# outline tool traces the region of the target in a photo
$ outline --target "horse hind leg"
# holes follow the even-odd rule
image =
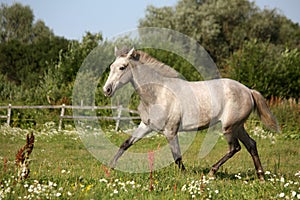
[[[258,152],[256,144],[256,141],[250,137],[248,133],[246,131],[244,127],[245,126],[242,126],[239,131],[237,136],[238,138],[244,145],[250,154],[253,160],[256,170],[258,177],[261,181],[264,181],[264,171],[262,166],[261,163]]]
[[[227,141],[229,146],[229,150],[227,154],[221,158],[218,162],[213,165],[208,175],[208,176],[213,177],[220,167],[222,165],[235,154],[239,151],[240,151],[241,147],[239,143],[237,138],[231,133],[233,132],[227,132],[229,133],[225,133],[224,135]]]

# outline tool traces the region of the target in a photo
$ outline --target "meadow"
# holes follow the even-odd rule
[[[206,131],[198,133],[195,139],[183,158],[187,170],[183,173],[173,164],[167,167],[148,173],[128,173],[110,169],[91,155],[86,149],[75,129],[67,125],[64,130],[58,133],[56,123],[46,123],[39,130],[14,128],[8,127],[4,125],[0,127],[0,199],[300,199],[300,140],[288,137],[285,129],[278,135],[265,130],[259,126],[255,120],[251,120],[247,125],[249,132],[257,142],[260,155],[265,171],[265,182],[261,182],[257,179],[252,160],[245,147],[231,159],[221,167],[214,180],[207,177],[210,166],[228,151],[226,142],[221,136],[212,151],[203,159],[198,158],[199,146],[204,138]],[[25,143],[26,134],[34,132],[35,138],[34,150],[30,156],[30,175],[27,179],[19,181],[16,173],[15,158],[18,151]],[[134,145],[135,149],[152,149],[157,147],[157,143],[165,143],[165,138],[157,136],[153,139],[146,139]],[[114,132],[114,126],[108,126],[106,132],[116,144],[120,145],[127,136],[123,131]]]

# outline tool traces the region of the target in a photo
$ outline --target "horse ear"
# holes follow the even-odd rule
[[[119,50],[118,50],[117,46],[115,46],[114,50],[114,54],[117,58],[117,54]]]
[[[128,52],[127,57],[128,58],[135,56],[134,55],[134,50],[136,49],[133,48]]]

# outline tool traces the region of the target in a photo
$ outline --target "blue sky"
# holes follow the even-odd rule
[[[75,39],[80,40],[87,30],[93,33],[101,32],[105,38],[109,38],[120,33],[128,31],[136,28],[138,24],[138,20],[144,17],[146,7],[151,4],[157,7],[166,6],[171,6],[176,4],[177,0],[107,0],[103,1],[97,0],[87,0],[83,1],[77,0],[8,0],[0,0],[0,2],[10,5],[15,2],[19,2],[25,5],[29,5],[33,10],[36,19],[41,19],[53,30],[56,35],[63,36],[69,39]],[[300,5],[300,0],[255,0],[257,5],[263,8],[278,8],[282,14],[286,15],[287,17],[300,24],[300,15],[299,11]]]

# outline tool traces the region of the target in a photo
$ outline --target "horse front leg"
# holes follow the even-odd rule
[[[164,133],[168,141],[173,157],[175,162],[182,171],[186,170],[185,169],[184,165],[183,165],[181,152],[179,144],[177,132],[173,133],[168,131],[164,131]]]
[[[113,170],[114,169],[118,160],[128,148],[141,139],[153,130],[149,128],[149,127],[142,122],[141,122],[137,129],[134,132],[128,139],[124,141],[122,145],[120,147],[118,151],[111,162],[110,161],[110,166]]]

